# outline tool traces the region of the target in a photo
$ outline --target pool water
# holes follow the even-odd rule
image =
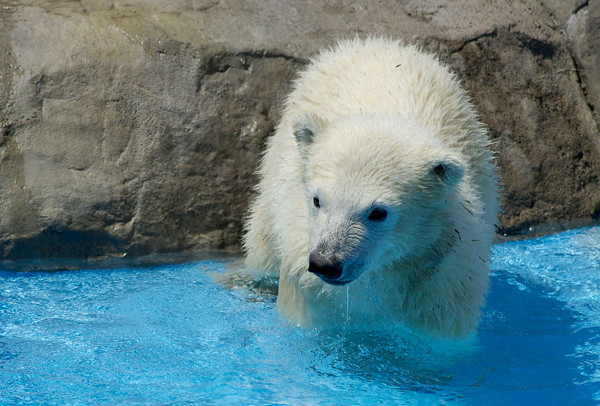
[[[350,328],[326,332],[299,328],[283,320],[274,306],[275,296],[251,293],[243,289],[228,290],[212,281],[210,272],[222,272],[230,260],[205,261],[156,267],[50,272],[22,272],[0,271],[0,405],[118,404],[141,405],[227,404],[356,405],[388,404],[587,405],[600,404],[600,226],[535,239],[495,245],[491,289],[477,337],[459,345],[462,350],[452,351],[453,344],[420,340],[397,328],[374,332],[354,331]]]

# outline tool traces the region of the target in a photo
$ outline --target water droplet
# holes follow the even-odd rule
[[[346,323],[349,323],[350,319],[350,309],[349,290],[349,285],[346,285]]]

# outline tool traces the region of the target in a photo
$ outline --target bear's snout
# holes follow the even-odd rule
[[[342,276],[343,270],[343,264],[338,261],[329,261],[322,255],[314,253],[311,253],[309,257],[309,264],[308,271],[320,277],[324,282],[336,284],[334,283]]]

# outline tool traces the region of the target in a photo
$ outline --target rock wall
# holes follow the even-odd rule
[[[4,0],[0,14],[0,257],[10,260],[34,258],[87,258],[172,252],[208,248],[237,249],[261,151],[279,116],[279,106],[295,73],[319,48],[332,45],[336,38],[370,34],[404,38],[438,54],[463,80],[493,136],[504,185],[504,201],[501,225],[508,234],[570,221],[586,224],[598,221],[600,214],[600,1],[550,0],[504,2],[467,0],[378,2],[338,1],[249,0],[242,2],[207,0],[82,0],[76,1]]]

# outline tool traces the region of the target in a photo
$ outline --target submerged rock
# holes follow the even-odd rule
[[[259,1],[231,2],[212,1],[124,0],[44,1],[3,1],[0,19],[0,257],[15,260],[31,258],[81,258],[214,248],[237,249],[244,217],[256,178],[254,174],[264,143],[279,118],[279,108],[295,72],[320,48],[332,45],[338,37],[373,34],[403,37],[439,54],[463,79],[494,139],[505,190],[501,225],[509,234],[542,224],[576,220],[593,223],[600,215],[600,137],[598,112],[600,80],[598,68],[598,4],[584,1],[526,1],[490,5],[476,1],[412,1],[399,3]]]

